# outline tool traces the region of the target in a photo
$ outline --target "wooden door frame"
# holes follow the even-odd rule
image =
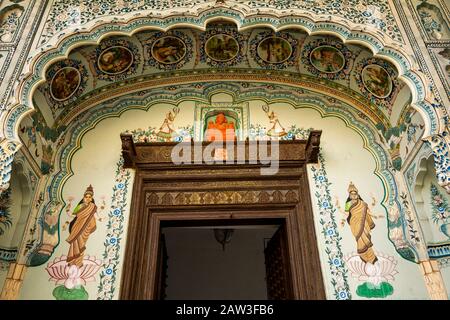
[[[260,164],[182,165],[174,166],[169,155],[175,143],[134,143],[130,135],[122,135],[122,153],[126,166],[136,169],[131,206],[127,239],[120,291],[120,299],[142,300],[155,299],[156,269],[161,221],[224,220],[263,219],[280,218],[286,221],[293,294],[295,299],[325,299],[325,290],[321,270],[306,168],[306,163],[317,162],[317,158],[321,131],[313,131],[307,141],[303,140],[280,142],[280,165],[279,174],[272,176],[260,176]]]
[[[161,230],[161,224],[166,221],[206,221],[229,220],[236,224],[240,224],[240,220],[254,220],[258,219],[259,222],[266,219],[282,219],[286,226],[290,265],[293,293],[296,300],[301,298],[302,285],[301,279],[304,275],[299,275],[296,266],[301,264],[301,257],[299,256],[301,240],[298,233],[293,231],[298,227],[296,208],[269,208],[256,210],[250,207],[247,208],[243,207],[236,208],[230,207],[224,212],[218,211],[225,209],[212,206],[204,206],[202,207],[183,212],[169,211],[170,208],[153,211],[148,213],[151,217],[149,220],[151,237],[150,241],[152,245],[149,249],[150,261],[148,266],[149,270],[156,270],[158,259],[159,237]],[[148,272],[148,276],[145,282],[146,286],[143,291],[148,292],[148,296],[142,298],[151,300],[157,299],[156,292],[157,275],[153,272]]]

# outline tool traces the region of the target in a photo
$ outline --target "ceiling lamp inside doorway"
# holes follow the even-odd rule
[[[215,238],[220,244],[222,244],[223,251],[225,251],[225,244],[229,243],[231,240],[232,236],[234,232],[234,229],[213,229]]]

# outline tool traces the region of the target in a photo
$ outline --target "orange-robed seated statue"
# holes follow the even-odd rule
[[[216,117],[215,122],[209,121],[206,132],[206,141],[232,141],[236,140],[235,127],[233,122],[228,122],[226,118],[224,113],[219,113]]]

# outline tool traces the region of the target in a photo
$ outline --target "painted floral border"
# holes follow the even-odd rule
[[[124,133],[132,134],[133,141],[136,143],[145,142],[165,142],[166,140],[162,138],[157,135],[158,131],[156,127],[148,127],[148,129],[142,129],[140,128],[132,130],[126,130]],[[191,141],[194,135],[193,126],[187,126],[183,127],[178,127],[175,131],[172,136],[172,141],[177,142],[184,142]]]
[[[329,274],[331,275],[331,282],[336,300],[351,300],[352,298],[348,281],[348,270],[345,264],[344,257],[341,244],[342,238],[339,233],[335,216],[336,208],[333,206],[330,188],[331,182],[328,181],[327,173],[325,167],[325,161],[322,150],[319,154],[319,164],[311,166],[311,173],[314,180],[314,195],[316,199],[316,204],[319,211],[319,223],[322,229],[321,232],[324,237],[324,250],[328,259]],[[307,139],[312,128],[309,129],[299,128],[294,125],[289,128],[286,136],[281,140],[303,139]],[[267,129],[260,124],[250,125],[249,139],[254,140],[262,140],[271,139],[266,134]]]
[[[98,288],[97,300],[113,300],[117,284],[117,270],[121,259],[120,255],[121,243],[124,231],[124,219],[125,209],[127,205],[127,198],[131,177],[131,171],[123,168],[124,161],[122,157],[117,164],[116,176],[114,185],[110,211],[108,215],[107,234],[104,244],[105,248],[103,255],[103,269],[100,274],[100,281]]]
[[[319,209],[319,223],[322,229],[322,233],[324,237],[324,250],[327,255],[329,271],[331,276],[331,284],[333,285],[334,295],[337,300],[352,300],[350,289],[348,282],[348,270],[344,263],[344,259],[341,242],[342,238],[339,234],[335,216],[336,209],[333,205],[330,189],[331,182],[329,182],[325,168],[325,160],[321,151],[319,154],[319,164],[311,166],[310,170],[315,183],[314,188],[314,195],[316,199],[316,204]]]

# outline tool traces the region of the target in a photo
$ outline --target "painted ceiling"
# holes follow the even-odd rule
[[[181,13],[187,17],[198,17],[201,12],[219,7],[230,8],[248,17],[257,14],[264,14],[271,15],[277,18],[288,13],[293,16],[302,16],[308,19],[317,19],[321,16],[326,17],[334,16],[354,24],[373,28],[380,31],[382,35],[386,35],[392,40],[404,43],[402,37],[391,10],[388,0],[250,0],[135,0],[131,1],[125,0],[111,0],[107,1],[93,0],[55,0],[50,8],[49,15],[41,36],[42,40],[41,45],[45,44],[56,35],[66,33],[71,29],[107,21],[110,17],[115,21],[123,21],[150,16],[161,18],[169,17]]]
[[[106,100],[116,98],[129,92],[134,92],[163,84],[206,81],[215,82],[282,82],[331,96],[343,95],[366,110],[361,110],[369,115],[375,123],[382,123],[386,126],[395,125],[411,98],[409,88],[397,79],[397,71],[389,62],[376,58],[362,46],[346,44],[331,36],[310,36],[299,30],[284,30],[276,33],[267,28],[257,28],[238,32],[236,25],[218,22],[208,25],[206,31],[190,29],[174,29],[166,32],[146,30],[131,36],[116,36],[104,39],[99,45],[90,45],[74,49],[66,60],[61,60],[51,65],[46,72],[47,81],[36,90],[33,98],[35,106],[40,110],[49,127],[66,126],[77,113]]]

